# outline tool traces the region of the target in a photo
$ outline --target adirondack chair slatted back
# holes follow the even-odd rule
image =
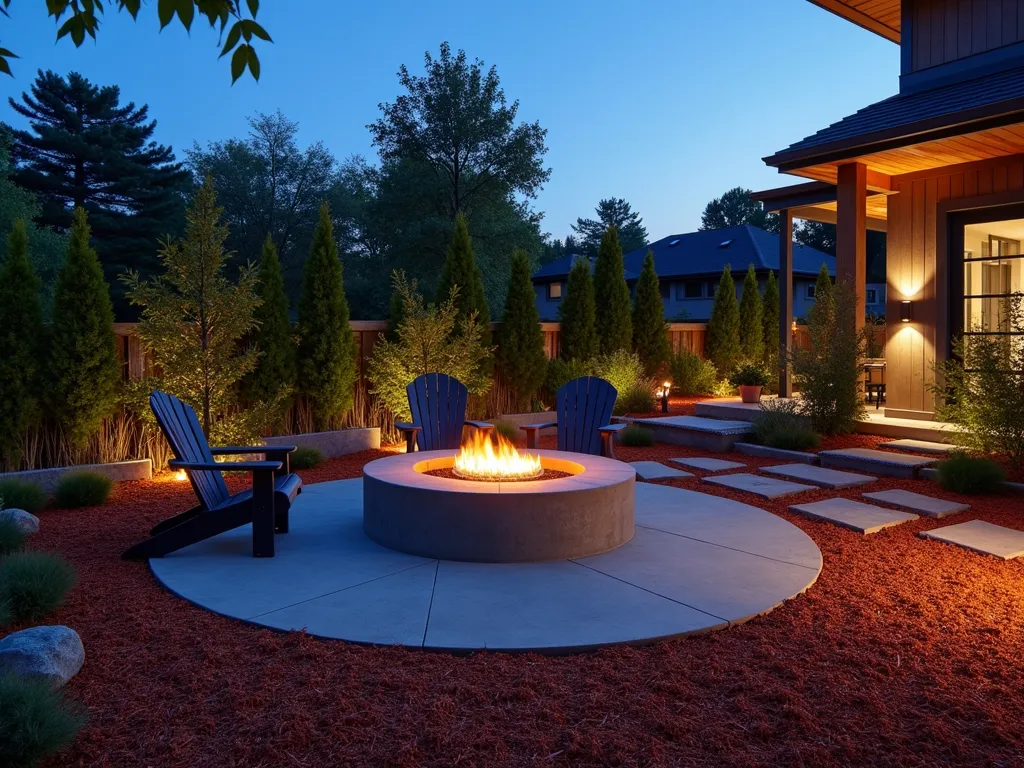
[[[461,444],[468,394],[467,387],[456,379],[442,373],[429,373],[418,377],[406,387],[413,424],[420,428],[417,437],[417,446],[420,451],[430,450],[457,449]]]
[[[618,392],[607,380],[596,377],[581,377],[568,382],[559,389],[556,396],[556,407],[558,426],[558,450],[597,455],[601,454],[601,439],[598,429],[609,424]]]
[[[150,397],[151,408],[162,431],[178,460],[193,462],[214,462],[213,456],[194,410],[176,397],[155,390]],[[206,471],[188,470],[188,475],[194,491],[206,509],[213,509],[230,497],[221,471]]]

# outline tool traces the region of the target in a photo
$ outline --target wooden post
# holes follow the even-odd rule
[[[851,163],[838,166],[836,244],[837,280],[848,282],[857,294],[856,329],[863,328],[866,313],[865,294],[866,270],[866,215],[867,167],[860,163]]]
[[[779,248],[779,273],[778,277],[779,297],[779,396],[786,398],[792,397],[793,391],[790,358],[792,347],[791,323],[793,318],[793,278],[792,251],[793,219],[790,209],[783,209],[778,212],[780,219]]]

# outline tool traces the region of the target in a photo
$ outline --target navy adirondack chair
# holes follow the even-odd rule
[[[627,425],[610,423],[614,405],[617,398],[617,391],[611,383],[601,378],[588,376],[575,379],[562,386],[556,394],[556,421],[520,426],[527,433],[527,449],[538,449],[540,430],[557,426],[558,450],[575,452],[614,458],[614,434]]]
[[[135,545],[123,554],[123,559],[144,559],[163,556],[186,546],[252,522],[253,557],[274,557],[274,532],[287,533],[290,504],[301,491],[301,478],[289,472],[289,456],[296,446],[210,447],[193,409],[174,396],[154,390],[150,398],[150,406],[162,431],[176,456],[168,465],[186,472],[200,504],[192,509],[161,522],[151,530],[151,538]],[[229,493],[221,472],[226,467],[234,471],[250,471],[253,477],[252,488],[234,495]],[[227,465],[214,462],[214,456],[264,454],[267,460],[236,462]]]
[[[467,425],[486,431],[493,430],[493,424],[481,421],[469,421],[465,419],[468,393],[466,386],[456,379],[441,373],[428,373],[418,377],[406,387],[412,422],[396,422],[396,429],[406,438],[407,452],[435,450],[456,449],[461,445],[463,426]]]

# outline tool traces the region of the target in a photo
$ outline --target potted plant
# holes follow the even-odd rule
[[[768,377],[763,368],[752,364],[748,364],[739,368],[730,376],[729,381],[732,386],[738,387],[739,393],[743,403],[759,403],[762,390],[768,383]]]

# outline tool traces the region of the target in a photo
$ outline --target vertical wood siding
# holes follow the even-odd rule
[[[915,0],[911,15],[911,71],[917,71],[980,53],[1024,40],[1024,0]]]

